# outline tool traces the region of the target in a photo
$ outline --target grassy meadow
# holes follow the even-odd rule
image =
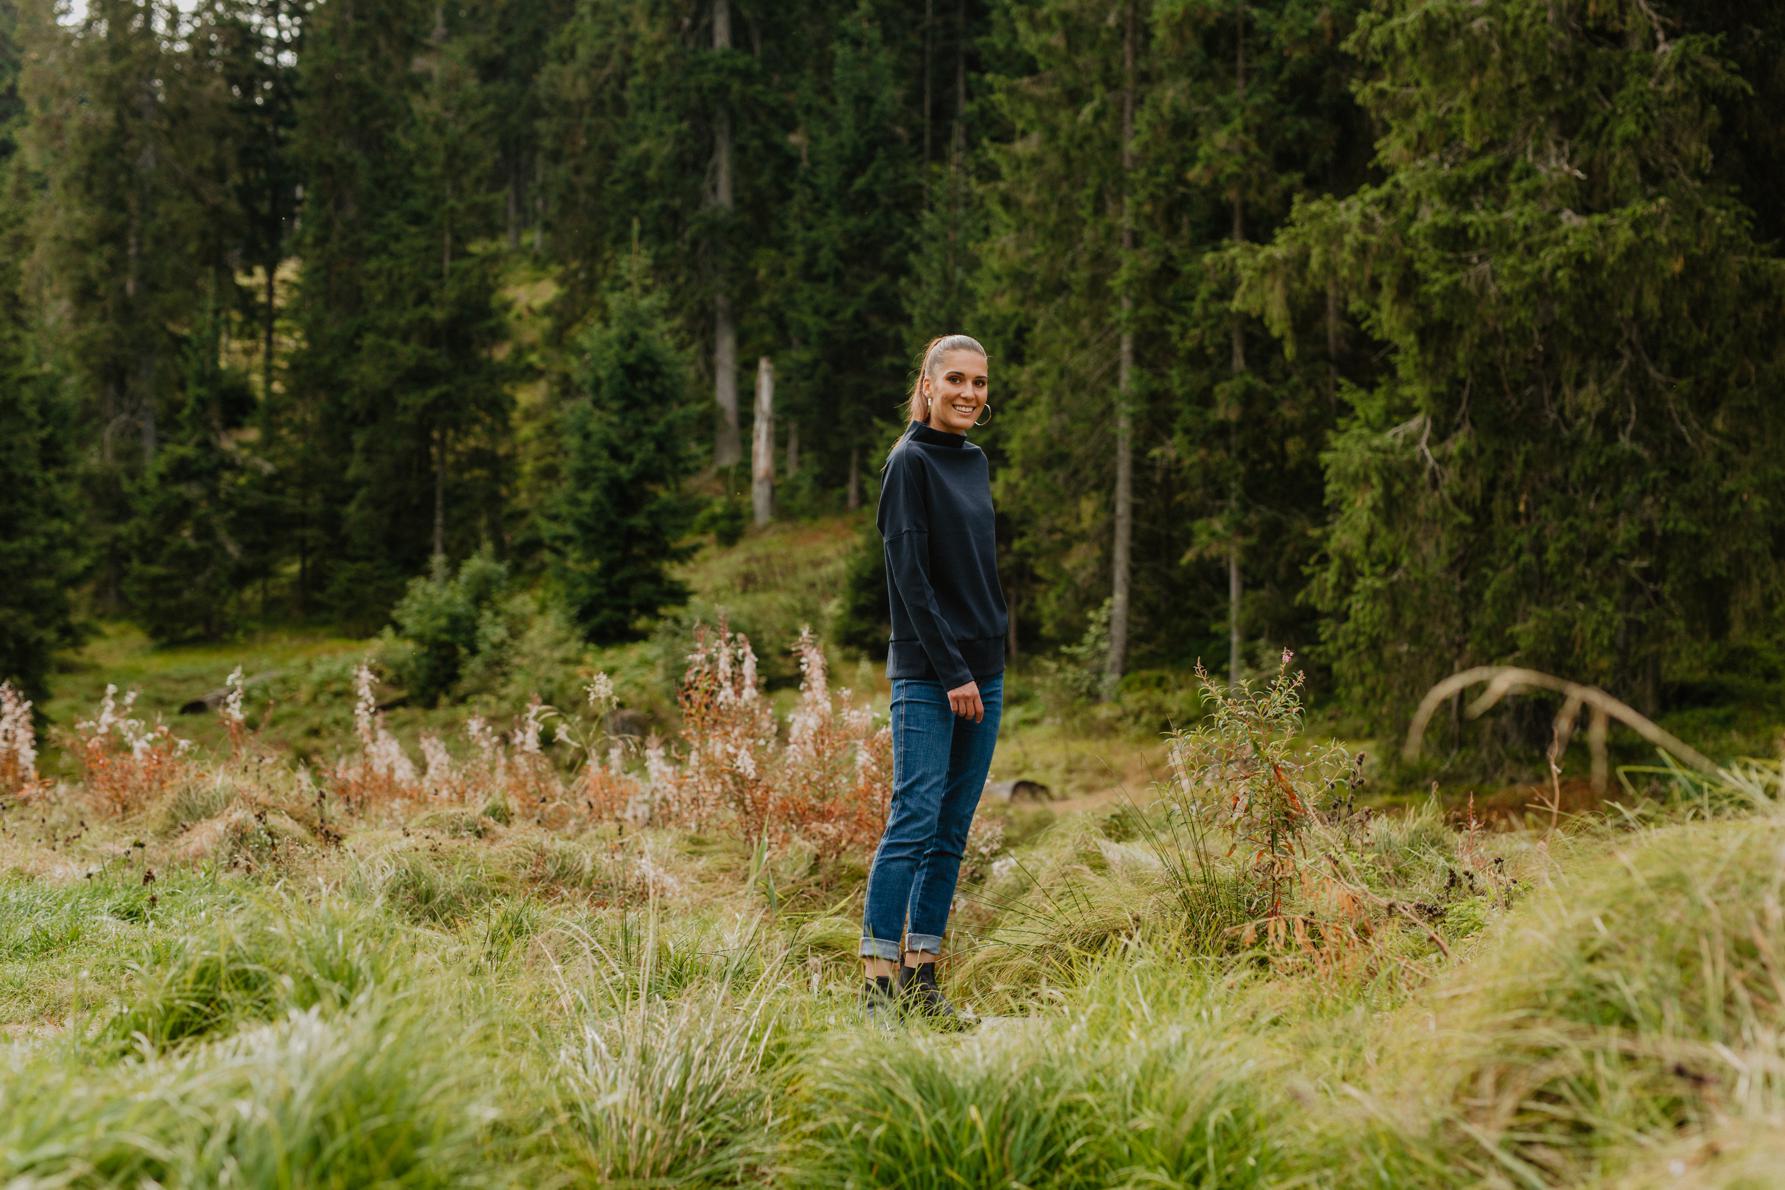
[[[832,659],[812,639],[773,660],[710,620],[721,609],[765,639],[823,615],[847,525],[760,536],[690,564],[697,599],[682,633],[585,658],[574,698],[554,707],[398,706],[368,667],[379,643],[270,632],[223,648],[153,651],[121,629],[97,637],[58,682],[49,737],[38,741],[15,710],[0,731],[0,1180],[9,1185],[1479,1186],[1769,1186],[1785,1156],[1785,777],[1776,761],[1733,762],[1715,778],[1657,764],[1592,812],[1480,822],[1464,802],[1372,788],[1354,751],[1308,730],[1292,661],[1167,736],[1083,720],[1064,727],[1039,695],[1015,700],[994,776],[1046,780],[1057,801],[985,805],[970,845],[943,982],[980,1020],[966,1033],[865,1027],[857,1010],[860,895],[890,770],[883,687],[871,667]],[[177,706],[220,688],[217,706],[180,716]]]

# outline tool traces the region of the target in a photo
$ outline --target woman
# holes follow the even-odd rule
[[[864,1004],[870,1017],[884,1018],[901,1009],[952,1022],[957,1014],[937,985],[935,971],[965,844],[992,757],[1001,711],[1007,607],[996,573],[993,513],[986,456],[964,436],[989,415],[986,352],[977,341],[963,334],[935,338],[925,349],[909,400],[909,426],[887,456],[876,520],[884,541],[892,628],[887,667],[892,686],[893,790],[890,814],[869,873],[861,948],[865,969]]]

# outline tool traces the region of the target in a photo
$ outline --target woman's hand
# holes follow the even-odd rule
[[[953,713],[976,723],[984,721],[984,707],[976,681],[970,681],[965,684],[949,691],[947,695]]]

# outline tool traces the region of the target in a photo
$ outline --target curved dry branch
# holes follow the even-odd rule
[[[1566,700],[1563,713],[1557,717],[1560,738],[1564,716],[1571,732],[1575,713],[1583,706],[1593,709],[1588,731],[1589,744],[1594,748],[1594,776],[1602,781],[1604,770],[1603,750],[1608,718],[1630,727],[1642,738],[1710,777],[1721,774],[1720,766],[1620,700],[1595,687],[1583,685],[1534,670],[1508,666],[1479,666],[1459,672],[1432,687],[1422,700],[1412,720],[1402,755],[1410,761],[1419,755],[1427,725],[1439,706],[1468,687],[1484,682],[1486,689],[1467,706],[1465,714],[1474,719],[1509,695],[1538,688],[1562,694]]]

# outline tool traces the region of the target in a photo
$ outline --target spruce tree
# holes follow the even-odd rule
[[[859,481],[865,459],[871,471],[898,431],[896,419],[910,354],[903,290],[910,280],[914,230],[921,213],[923,181],[905,85],[888,28],[897,18],[882,5],[859,0],[841,10],[821,65],[802,80],[798,114],[802,140],[775,260],[782,273],[775,300],[790,343],[778,365],[784,420],[814,427],[802,451],[832,489]]]
[[[62,414],[57,389],[33,351],[33,317],[22,288],[22,263],[29,248],[30,207],[35,197],[16,146],[17,125],[24,109],[17,89],[18,36],[15,9],[0,11],[0,525],[0,573],[7,577],[0,585],[0,681],[10,682],[35,701],[45,697],[52,654],[73,637],[73,612],[69,592],[76,570],[73,495],[67,446],[73,428]]]
[[[993,81],[991,104],[1008,137],[987,148],[993,173],[984,190],[989,228],[979,285],[993,352],[993,436],[1007,453],[995,479],[1000,506],[1012,522],[1011,571],[1034,578],[1011,591],[1035,638],[1061,642],[1080,638],[1087,613],[1109,599],[1118,576],[1115,553],[1125,441],[1127,462],[1154,449],[1168,434],[1157,374],[1170,358],[1161,330],[1163,280],[1149,243],[1159,216],[1134,203],[1150,172],[1176,164],[1148,143],[1145,112],[1158,85],[1150,6],[1139,2],[1131,23],[1124,7],[1077,0],[1051,0],[1038,4],[1005,3],[994,12],[995,55],[1007,65]],[[1169,583],[1169,569],[1180,551],[1158,540],[1177,526],[1170,512],[1169,473],[1143,466],[1130,473],[1131,559],[1151,574],[1130,576],[1136,586]]]
[[[687,355],[677,342],[661,296],[650,291],[641,265],[633,264],[622,285],[609,292],[602,317],[579,337],[572,387],[564,413],[562,483],[544,528],[553,580],[573,618],[591,640],[605,643],[638,637],[643,620],[686,600],[687,588],[668,571],[671,564],[691,553],[685,539],[694,511],[681,486],[699,464],[700,419],[693,404]]]
[[[1718,106],[1739,96],[1714,36],[1670,23],[1688,12],[1638,0],[1598,4],[1502,0],[1487,6],[1457,1],[1365,16],[1352,43],[1370,73],[1360,93],[1377,124],[1379,181],[1344,199],[1304,203],[1277,243],[1249,263],[1249,301],[1288,332],[1298,286],[1334,284],[1393,367],[1344,389],[1345,421],[1327,456],[1328,523],[1314,595],[1326,619],[1324,641],[1347,699],[1394,723],[1435,679],[1474,663],[1515,662],[1601,685],[1656,710],[1670,676],[1694,673],[1719,643],[1764,632],[1782,588],[1777,542],[1785,500],[1777,318],[1785,275],[1750,232],[1750,216],[1710,172]]]
[[[32,270],[57,316],[45,322],[52,362],[80,409],[91,447],[84,485],[88,541],[95,547],[100,603],[119,611],[131,485],[154,461],[167,419],[179,401],[182,334],[199,320],[220,267],[217,229],[230,221],[227,196],[217,190],[230,147],[219,78],[183,46],[192,24],[176,5],[155,0],[93,0],[80,23],[64,27],[46,15],[23,26],[30,42],[20,86],[30,110],[21,135],[30,166],[42,179],[46,199],[35,205]]]
[[[495,349],[503,334],[494,257],[473,248],[474,237],[491,231],[489,193],[480,187],[492,150],[489,110],[450,19],[457,10],[423,4],[373,5],[343,0],[320,8],[305,29],[296,151],[307,181],[298,250],[304,262],[294,313],[304,338],[272,421],[299,525],[300,592],[307,600],[319,592],[347,623],[374,625],[433,553],[461,554],[500,534],[508,396]]]
[[[194,335],[185,347],[185,399],[154,460],[134,489],[134,515],[126,530],[131,554],[123,587],[138,622],[159,642],[219,638],[235,625],[240,588],[249,568],[238,539],[241,535],[243,470],[221,441],[223,411],[249,391],[245,377],[218,366],[213,322]]]
[[[369,322],[380,313],[374,287],[388,243],[392,208],[407,199],[410,159],[402,146],[414,92],[422,80],[414,68],[432,10],[420,0],[378,4],[362,0],[333,0],[316,8],[304,23],[298,62],[298,91],[291,151],[302,180],[304,198],[294,248],[303,265],[289,311],[299,343],[287,363],[285,386],[267,397],[266,421],[297,562],[296,601],[299,612],[316,611],[331,591],[345,598],[353,591],[353,573],[342,576],[339,563],[348,552],[348,510],[355,493],[344,473],[369,415],[376,413],[360,369],[369,362],[375,378],[382,369],[363,352]],[[392,574],[372,558],[361,563],[383,587],[380,595],[355,601],[365,617],[381,617],[388,606],[370,606],[399,590],[404,573]],[[428,471],[425,456],[411,461],[417,488],[423,488]],[[412,518],[428,507],[419,493],[403,505]],[[405,572],[428,552],[424,543],[398,565]],[[415,539],[426,543],[426,523],[412,526]],[[415,296],[397,295],[406,306]]]

